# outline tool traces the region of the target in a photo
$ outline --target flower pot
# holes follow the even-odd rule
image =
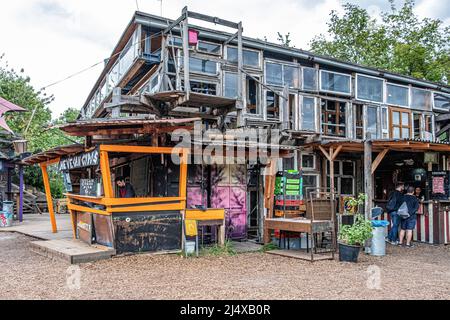
[[[355,246],[342,243],[339,243],[339,261],[346,262],[351,262],[356,263],[358,259],[359,253],[361,249],[361,246]]]

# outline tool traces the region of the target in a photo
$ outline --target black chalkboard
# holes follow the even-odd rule
[[[93,196],[93,197],[97,196],[97,180],[95,179],[80,179],[80,195],[87,196]]]

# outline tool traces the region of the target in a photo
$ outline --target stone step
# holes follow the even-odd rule
[[[71,264],[75,264],[91,262],[110,258],[116,254],[116,251],[112,248],[99,245],[89,245],[79,240],[67,239],[57,239],[59,240],[36,241],[30,242],[30,249],[34,252],[52,259],[57,259],[65,261]]]

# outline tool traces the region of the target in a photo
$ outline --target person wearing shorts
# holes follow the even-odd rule
[[[417,198],[414,194],[414,188],[410,186],[407,190],[407,194],[404,197],[404,201],[407,203],[409,216],[407,219],[402,218],[399,225],[401,226],[399,243],[401,246],[406,235],[406,247],[412,247],[411,240],[412,242],[413,231],[416,226],[417,217],[417,213],[419,206],[419,202]]]

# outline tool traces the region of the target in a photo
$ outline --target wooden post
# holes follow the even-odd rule
[[[47,169],[47,165],[42,163],[40,165],[42,171],[44,187],[45,189],[46,199],[49,213],[52,227],[52,231],[53,233],[57,233],[57,227],[55,215],[53,205],[53,201],[51,193],[50,185],[49,180]]]
[[[182,31],[183,41],[183,52],[184,82],[184,88],[186,96],[187,97],[185,97],[187,101],[189,100],[190,90],[190,64],[189,57],[190,59],[189,50],[189,37],[188,32],[189,32],[187,7],[186,6],[183,10],[182,14],[184,15],[184,20],[182,23],[183,29],[182,27],[183,33]]]
[[[244,115],[244,98],[243,93],[244,83],[243,74],[242,70],[244,65],[243,62],[243,53],[242,36],[243,30],[242,26],[242,22],[239,22],[237,35],[238,41],[238,75],[237,73],[238,79],[238,83],[237,94],[238,100],[236,104],[237,114],[237,127],[241,127],[245,126]]]
[[[19,222],[23,222],[23,213],[24,193],[24,185],[23,166],[21,165],[19,165],[19,203],[17,209],[18,207],[18,214]]]
[[[365,190],[366,196],[365,211],[365,215],[366,219],[371,219],[371,211],[373,204],[373,186],[372,163],[372,147],[371,134],[367,132],[366,137],[364,144],[364,172]]]

